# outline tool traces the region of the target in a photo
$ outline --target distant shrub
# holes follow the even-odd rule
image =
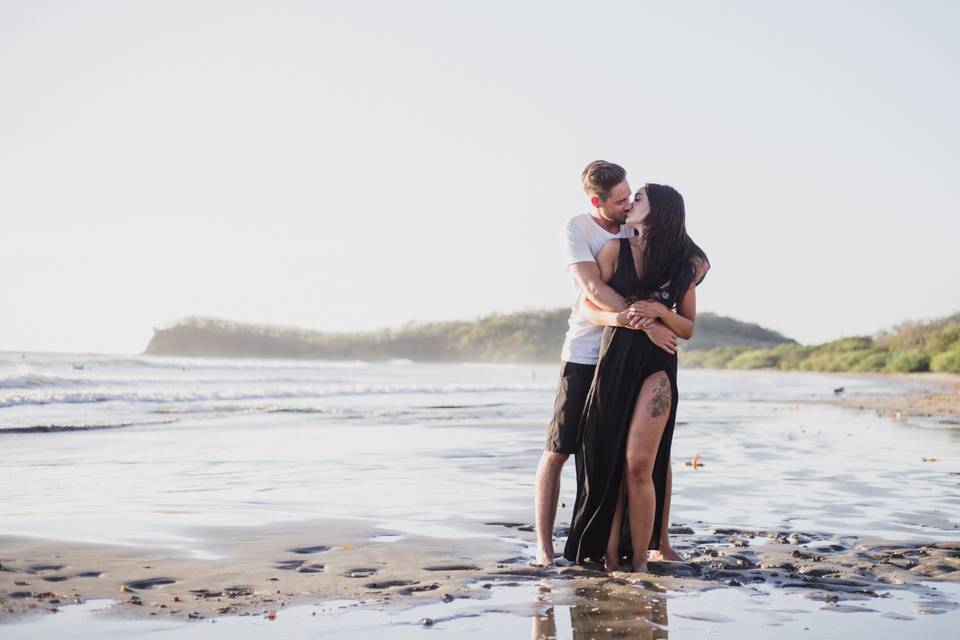
[[[717,347],[707,352],[702,366],[706,368],[719,369],[727,368],[728,363],[739,354],[749,350],[747,347]]]
[[[960,343],[952,349],[941,353],[932,358],[930,365],[930,369],[935,372],[956,373],[960,374]]]
[[[776,356],[778,360],[776,367],[782,370],[795,370],[799,368],[799,363],[815,351],[815,347],[807,347],[795,344],[785,344],[775,347],[772,351]]]
[[[891,350],[897,350],[904,351],[924,346],[926,336],[931,332],[932,328],[928,325],[916,323],[908,323],[899,326],[894,333],[881,336],[880,340],[886,344]]]
[[[826,372],[850,371],[863,359],[873,353],[873,349],[863,349],[844,351],[838,351],[822,350],[818,349],[799,363],[800,370]]]
[[[853,366],[851,370],[858,372],[876,372],[883,371],[886,367],[890,354],[885,348],[875,348],[861,355],[859,359]]]
[[[681,349],[678,353],[679,365],[684,368],[703,368],[708,352],[703,350],[695,350]]]
[[[728,361],[726,367],[730,369],[753,369],[776,368],[780,358],[770,349],[756,349],[754,350],[744,351]]]
[[[872,338],[864,336],[843,338],[817,346],[815,351],[826,353],[838,353],[854,351],[860,351],[873,348],[875,343]]]
[[[927,336],[924,345],[925,351],[933,356],[960,347],[960,324],[953,324]]]
[[[930,367],[930,357],[928,353],[920,348],[901,351],[896,351],[891,353],[884,370],[892,372],[918,372],[929,371]]]

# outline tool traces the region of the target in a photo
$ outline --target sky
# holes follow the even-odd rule
[[[0,350],[142,353],[154,331],[190,314],[330,331],[375,329],[419,322],[570,305],[573,291],[562,261],[558,231],[564,220],[589,209],[578,178],[586,163],[601,158],[624,165],[633,188],[649,182],[669,183],[685,196],[688,232],[710,257],[712,270],[697,292],[699,308],[763,325],[805,343],[878,332],[900,323],[960,312],[958,182],[960,139],[960,4],[945,2],[472,2],[97,2],[0,2]]]

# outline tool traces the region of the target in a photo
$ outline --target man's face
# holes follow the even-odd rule
[[[598,196],[594,196],[593,202],[602,217],[610,221],[621,225],[625,223],[627,216],[631,209],[632,205],[631,191],[627,181],[623,181],[612,189],[606,200],[601,200]]]

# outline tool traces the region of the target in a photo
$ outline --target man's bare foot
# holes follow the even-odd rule
[[[604,561],[604,571],[607,573],[612,573],[619,570],[619,560],[610,561],[605,556]]]
[[[535,559],[536,564],[546,566],[553,566],[555,559],[555,555],[553,549],[545,549],[538,547],[536,553]]]
[[[672,562],[683,561],[683,558],[668,544],[661,543],[660,550],[655,550],[650,552],[650,561],[659,562]]]

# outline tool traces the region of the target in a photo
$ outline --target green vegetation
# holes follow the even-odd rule
[[[783,344],[771,348],[717,347],[704,351],[681,351],[681,365],[691,367],[745,369],[771,368],[775,369],[832,372],[842,371],[865,372],[922,372],[926,371],[960,373],[960,313],[931,322],[905,324],[888,333],[875,337],[850,337],[814,346],[803,346],[796,344]]]
[[[156,330],[146,354],[221,357],[339,359],[372,361],[404,358],[421,361],[530,362],[557,362],[567,325],[568,309],[490,315],[477,320],[431,323],[364,333],[333,333],[241,323],[201,317],[188,318],[167,329]],[[725,369],[769,369],[835,372],[909,372],[928,371],[960,373],[960,314],[930,322],[905,324],[877,337],[849,337],[814,346],[804,346],[764,327],[709,313],[698,315],[696,337],[681,347],[680,366]]]
[[[378,360],[402,358],[423,361],[547,362],[558,362],[570,309],[551,310],[490,315],[475,321],[446,322],[407,326],[400,329],[361,333],[324,333],[306,330],[239,323],[217,319],[197,317],[184,319],[170,328],[155,330],[146,354],[221,357],[345,359]],[[761,348],[795,343],[779,334],[755,325],[708,313],[701,313],[698,318],[696,338],[686,348],[702,349],[724,344],[729,348]],[[712,361],[705,366],[720,366]]]

